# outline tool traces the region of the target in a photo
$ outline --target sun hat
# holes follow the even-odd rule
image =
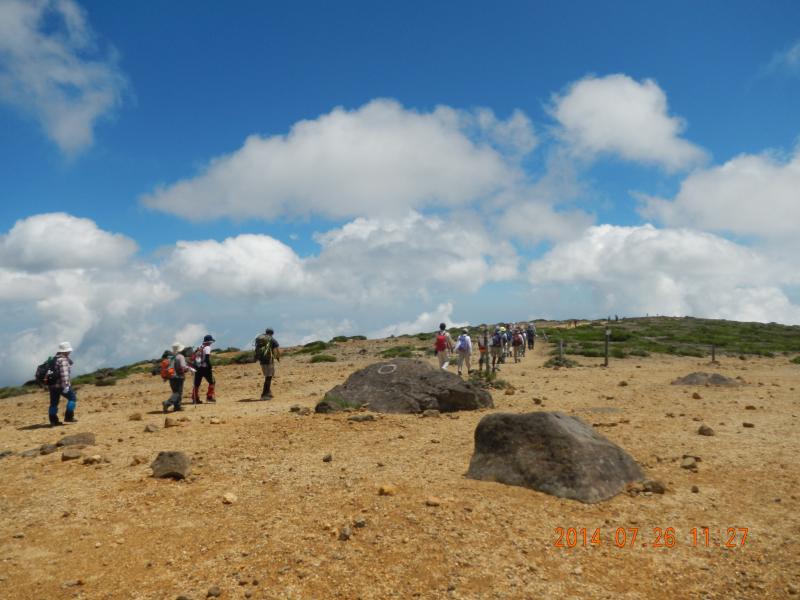
[[[60,343],[59,346],[58,352],[71,352],[74,350],[69,342],[65,341]]]
[[[185,347],[181,344],[177,342],[174,342],[171,347],[174,353],[178,353],[182,351]]]
[[[465,327],[465,328],[462,329],[462,332],[467,334],[469,333],[469,329]]]
[[[215,340],[211,334],[206,334],[208,335],[204,336],[203,342],[205,343],[208,342],[215,342]]]

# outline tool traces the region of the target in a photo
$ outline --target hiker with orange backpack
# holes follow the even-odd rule
[[[166,365],[162,364],[161,375],[163,379],[169,382],[172,393],[169,399],[164,401],[162,405],[164,413],[168,412],[169,407],[172,406],[175,412],[183,410],[181,405],[183,389],[185,380],[185,375],[190,369],[182,352],[185,347],[177,342],[172,345],[172,354],[166,358]]]
[[[212,371],[211,352],[211,346],[215,341],[212,335],[208,334],[204,337],[202,345],[197,348],[194,353],[192,359],[193,365],[196,371],[194,377],[194,384],[192,392],[192,404],[198,404],[203,402],[200,399],[200,386],[204,378],[208,381],[208,386],[206,398],[206,402],[216,402],[215,391],[215,382]]]
[[[438,331],[435,338],[434,347],[439,363],[440,368],[445,369],[449,366],[450,354],[454,347],[453,341],[449,333],[446,329],[446,323],[440,323]]]

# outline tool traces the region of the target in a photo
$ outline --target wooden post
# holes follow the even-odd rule
[[[716,362],[715,355],[715,344],[712,344],[711,347],[711,362],[714,363]]]
[[[488,325],[486,330],[485,330],[483,339],[484,347],[486,350],[485,358],[486,372],[487,380],[490,375],[491,369],[490,363],[491,361],[491,354],[489,346]]]
[[[562,362],[564,358],[564,356],[563,339],[559,339],[559,357]]]
[[[604,366],[608,368],[609,362],[609,349],[610,329],[606,327],[605,331],[604,350]]]

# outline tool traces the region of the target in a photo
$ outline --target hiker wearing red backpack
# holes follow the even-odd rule
[[[216,402],[215,391],[215,382],[212,371],[211,352],[211,346],[216,340],[209,334],[204,337],[202,345],[195,350],[193,357],[193,363],[196,370],[194,378],[194,384],[192,392],[192,404],[198,404],[203,402],[200,399],[200,386],[204,377],[208,383],[206,402]]]
[[[50,426],[64,425],[58,418],[58,407],[61,395],[67,399],[64,421],[70,423],[78,422],[74,416],[77,398],[70,379],[72,360],[69,356],[73,350],[69,342],[62,342],[54,359],[52,375],[48,379],[50,402],[48,414]]]
[[[454,347],[453,341],[449,333],[446,329],[446,323],[440,323],[438,331],[435,338],[434,348],[438,359],[440,368],[445,369],[449,366],[450,354]]]
[[[183,389],[185,380],[185,375],[190,369],[182,353],[184,346],[177,342],[172,345],[172,353],[167,359],[167,368],[165,373],[162,367],[162,378],[169,382],[172,393],[169,399],[162,403],[164,413],[168,412],[169,407],[172,406],[175,412],[183,410],[181,405]]]

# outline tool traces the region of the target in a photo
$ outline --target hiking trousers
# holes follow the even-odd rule
[[[183,377],[179,378],[171,378],[169,382],[172,393],[166,404],[171,405],[177,410],[181,409],[182,396],[185,379]]]
[[[466,364],[466,367],[468,374],[471,370],[471,352],[457,352],[457,366],[458,374],[461,375],[464,364]]]
[[[65,415],[65,419],[70,419],[74,417],[74,412],[77,402],[77,398],[74,390],[71,386],[68,393],[63,393],[61,386],[52,386],[49,388],[50,400],[50,404],[48,414],[50,422],[54,423],[58,421],[58,409],[61,396],[65,397],[67,400]]]
[[[203,379],[206,379],[208,383],[208,388],[206,396],[208,400],[215,400],[215,380],[212,372],[211,367],[199,367],[196,371],[194,377],[194,384],[192,392],[192,397],[193,401],[198,401],[200,393],[199,392],[201,383]]]

